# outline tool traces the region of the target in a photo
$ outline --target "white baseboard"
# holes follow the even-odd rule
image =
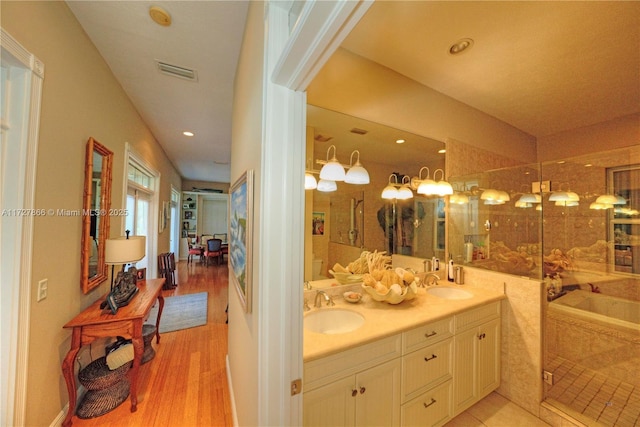
[[[52,422],[49,427],[61,427],[68,410],[69,405],[67,403],[62,409],[61,411]]]
[[[237,411],[236,412],[235,397],[233,391],[233,386],[232,381],[228,353],[225,358],[226,360],[226,369],[227,379],[230,397],[230,401],[233,421],[233,426],[236,427],[238,426]]]

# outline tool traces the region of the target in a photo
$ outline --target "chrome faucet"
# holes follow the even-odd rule
[[[318,308],[322,306],[321,301],[322,296],[327,303],[326,306],[331,306],[335,305],[335,304],[332,299],[326,292],[322,290],[318,290],[315,297],[314,305],[317,309]]]
[[[438,280],[440,280],[440,277],[435,273],[427,273],[422,282],[424,287],[425,286],[429,286],[438,285]]]

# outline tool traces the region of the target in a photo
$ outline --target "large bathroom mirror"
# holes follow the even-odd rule
[[[86,147],[85,174],[82,225],[81,260],[81,289],[85,294],[100,285],[108,276],[105,261],[105,241],[109,235],[109,213],[111,197],[112,163],[113,153],[93,138],[89,138]]]
[[[400,254],[426,258],[445,256],[445,236],[444,199],[436,196],[420,196],[413,190],[414,198],[406,200],[384,200],[381,196],[383,189],[391,182],[401,184],[404,176],[406,181],[419,176],[422,168],[422,178],[433,178],[437,170],[437,180],[445,179],[445,146],[443,142],[308,104],[307,111],[308,140],[307,159],[307,169],[318,179],[318,172],[329,157],[335,156],[345,166],[353,165],[359,152],[359,161],[369,174],[370,184],[356,185],[338,182],[336,191],[307,190],[306,194],[312,207],[309,213],[316,225],[321,220],[323,232],[318,232],[316,226],[307,238],[313,239],[312,247],[315,270],[314,279],[332,278],[328,272],[337,262],[344,266],[358,258],[363,250],[374,251],[385,251],[389,254]]]

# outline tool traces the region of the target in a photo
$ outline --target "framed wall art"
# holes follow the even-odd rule
[[[230,216],[229,259],[232,272],[232,279],[235,285],[240,300],[245,312],[251,313],[252,285],[252,251],[253,237],[252,233],[253,225],[253,182],[254,174],[253,170],[247,170],[239,179],[234,182],[230,189]]]

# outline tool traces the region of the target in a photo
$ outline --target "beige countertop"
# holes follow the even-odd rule
[[[396,305],[375,301],[361,289],[357,291],[364,294],[360,302],[353,304],[344,300],[341,293],[333,298],[336,306],[328,307],[324,305],[320,308],[315,308],[310,300],[311,311],[305,311],[305,316],[318,310],[347,309],[355,311],[364,316],[365,320],[364,324],[354,331],[338,334],[322,334],[309,331],[305,328],[303,334],[303,358],[306,362],[330,355],[347,349],[406,331],[418,326],[444,318],[481,305],[506,298],[505,294],[472,285],[456,285],[440,280],[438,287],[454,287],[463,289],[473,294],[473,298],[456,300],[444,299],[428,294],[425,288],[419,288],[418,294],[413,300],[405,301]]]

